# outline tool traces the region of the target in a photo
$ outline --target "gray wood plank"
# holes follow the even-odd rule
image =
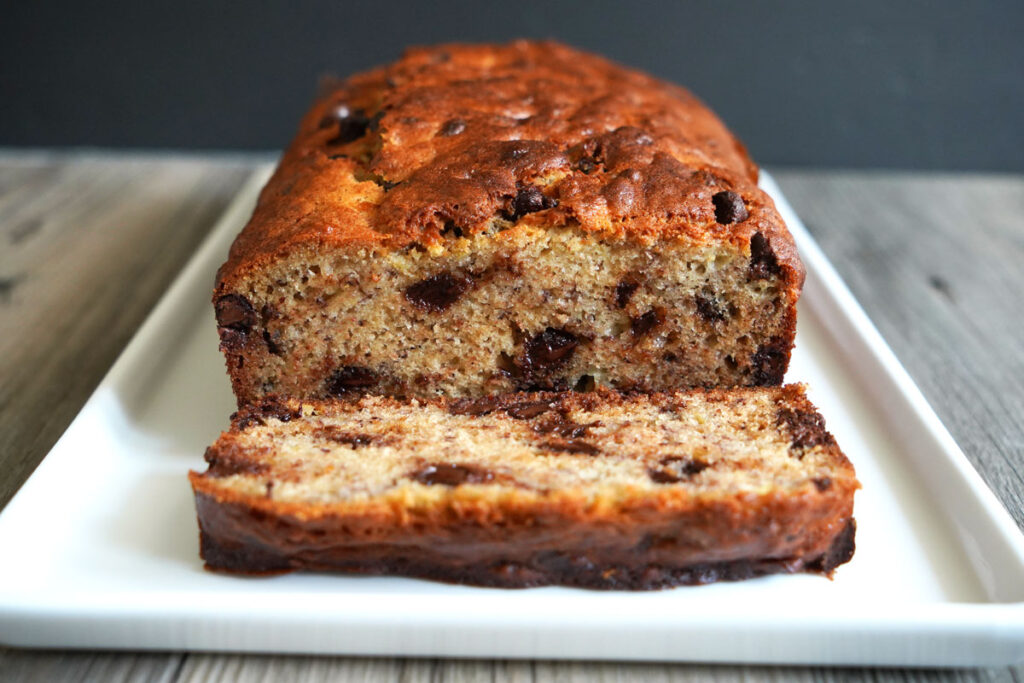
[[[250,172],[249,164],[219,163],[196,159],[98,158],[27,156],[4,160],[0,167],[0,331],[0,453],[0,504],[2,508],[62,433],[142,321]]]
[[[71,683],[99,681],[107,683],[171,683],[176,680],[183,657],[177,654],[79,652],[24,651],[0,648],[0,681],[8,682],[23,681],[38,681],[50,683]]]

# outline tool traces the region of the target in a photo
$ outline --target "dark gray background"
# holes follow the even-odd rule
[[[96,3],[60,0],[54,2],[5,4],[0,12],[0,145],[236,149],[276,149],[287,143],[322,74],[349,72],[394,59],[408,43],[505,40],[520,36],[554,37],[682,83],[708,102],[748,145],[761,164],[1024,171],[1021,117],[1024,113],[1024,3],[867,0],[863,2],[485,2],[381,0],[322,2]]]

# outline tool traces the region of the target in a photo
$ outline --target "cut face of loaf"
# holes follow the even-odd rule
[[[216,301],[222,338],[243,404],[269,392],[304,397],[340,396],[361,391],[406,396],[478,396],[518,390],[589,388],[595,384],[625,390],[662,390],[691,385],[718,386],[780,384],[790,352],[795,300],[776,273],[765,277],[757,270],[758,256],[728,245],[698,247],[668,243],[655,248],[612,243],[573,229],[536,226],[490,236],[454,240],[443,255],[432,256],[416,251],[379,253],[369,249],[334,253],[302,252],[249,280],[242,292],[225,295]]]
[[[679,88],[556,44],[522,42],[504,46],[446,46],[410,52],[396,64],[338,83],[313,106],[218,276],[214,304],[227,365],[240,405],[273,394],[310,398],[372,393],[411,397],[474,397],[512,391],[588,389],[596,385],[631,391],[671,390],[684,387],[778,385],[788,365],[803,271],[792,241],[770,198],[756,187],[757,172],[740,145],[702,104]]]
[[[304,569],[417,576],[473,584],[515,587],[556,584],[623,589],[643,589],[744,578],[772,572],[830,572],[853,555],[855,473],[798,385],[782,387],[625,396],[614,392],[517,394],[494,398],[408,402],[376,397],[331,402],[267,401],[238,412],[231,428],[207,452],[208,472],[190,474],[196,497],[203,557],[209,569],[256,573]]]

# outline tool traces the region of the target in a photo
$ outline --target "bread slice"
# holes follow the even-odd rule
[[[784,387],[628,395],[607,391],[584,393],[523,393],[483,399],[404,401],[379,397],[327,402],[270,399],[237,412],[231,426],[206,453],[209,470],[191,474],[201,531],[201,553],[209,569],[253,574],[303,569],[416,576],[461,583],[513,587],[561,584],[607,589],[645,589],[746,578],[768,573],[808,571],[827,574],[852,557],[854,537],[853,496],[858,484],[853,470],[798,384]]]
[[[396,63],[330,86],[309,112],[218,275],[214,297],[222,348],[240,406],[271,394],[310,398],[372,393],[410,397],[473,397],[525,390],[566,390],[602,386],[631,391],[673,390],[691,386],[778,385],[788,364],[804,272],[791,237],[770,198],[757,187],[757,168],[723,124],[689,92],[558,43],[519,42],[500,46],[451,45],[413,50]]]

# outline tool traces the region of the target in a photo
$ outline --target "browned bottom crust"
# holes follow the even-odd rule
[[[624,522],[618,529],[602,529],[579,523],[555,534],[545,533],[546,520],[541,519],[534,538],[525,527],[508,529],[505,538],[482,540],[478,529],[467,529],[463,538],[451,529],[440,529],[421,538],[378,539],[371,530],[339,520],[302,521],[286,516],[278,516],[197,493],[201,554],[208,570],[250,574],[275,574],[304,570],[416,577],[452,583],[509,588],[561,585],[607,590],[650,590],[746,579],[776,573],[812,572],[830,576],[835,568],[853,558],[856,522],[839,510],[822,516],[784,504],[773,504],[741,520],[727,514],[715,521],[715,511],[707,511],[698,519],[661,520],[658,524]]]

